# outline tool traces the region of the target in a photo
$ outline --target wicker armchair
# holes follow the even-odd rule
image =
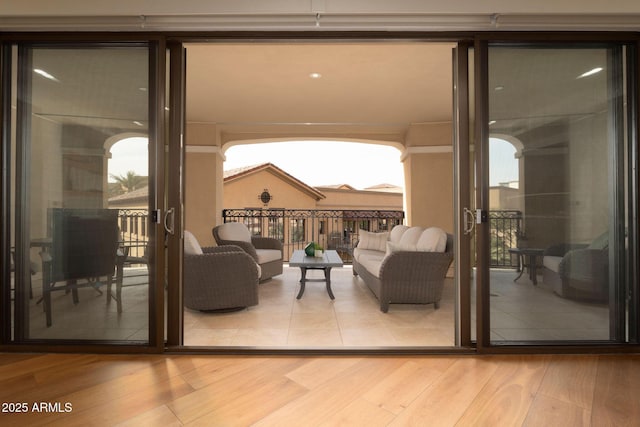
[[[230,245],[221,247],[207,247],[201,248],[191,233],[185,230],[184,277],[184,306],[190,309],[202,311],[218,311],[244,308],[258,304],[258,288],[259,268],[253,259],[239,247]]]
[[[255,236],[252,237],[247,227],[243,224],[234,222],[219,225],[212,229],[212,234],[218,245],[232,245],[240,247],[254,259],[261,269],[260,282],[265,281],[276,275],[282,274],[283,270],[283,246],[279,239]]]

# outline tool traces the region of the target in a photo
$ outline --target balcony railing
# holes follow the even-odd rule
[[[519,240],[522,236],[522,223],[523,217],[521,211],[513,210],[493,210],[489,212],[490,227],[491,249],[490,266],[496,268],[517,268],[517,259],[509,253],[509,248],[515,248],[519,246]]]
[[[223,214],[223,222],[240,222],[245,224],[253,235],[258,236],[275,238],[281,241],[284,247],[284,261],[288,261],[294,250],[303,248],[307,243],[312,241],[327,249],[337,250],[345,263],[350,263],[352,259],[353,249],[357,243],[359,230],[376,231],[390,231],[395,225],[403,223],[404,211],[364,210],[310,210],[288,209],[224,209]]]
[[[285,209],[224,209],[223,214],[223,222],[240,222],[246,224],[253,235],[277,238],[283,243],[285,262],[295,249],[303,249],[307,242],[313,241],[328,249],[336,249],[346,263],[352,262],[353,249],[358,242],[358,230],[377,231],[388,231],[398,224],[402,224],[404,219],[404,211],[364,210],[307,210]],[[509,249],[518,247],[522,232],[523,212],[514,210],[493,210],[489,212],[491,241],[491,267],[500,268],[517,268],[517,260],[509,253]],[[145,258],[145,250],[148,240],[148,211],[144,209],[120,209],[119,214],[119,223],[123,245],[129,248],[129,258],[132,260]]]

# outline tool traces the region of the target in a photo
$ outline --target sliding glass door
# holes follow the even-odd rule
[[[5,286],[3,333],[5,342],[23,343],[44,340],[69,341],[121,341],[145,344],[151,342],[149,331],[156,328],[153,306],[154,284],[159,278],[155,269],[158,226],[154,211],[156,200],[154,177],[156,136],[154,130],[155,76],[153,48],[146,43],[113,45],[25,44],[8,44],[3,48],[4,70],[3,102],[5,106],[3,152],[3,194],[10,195],[3,218],[2,249],[4,260],[10,262],[9,288]]]
[[[488,192],[483,208],[488,215],[482,226],[484,251],[489,261],[483,266],[489,283],[484,283],[482,299],[489,304],[487,333],[491,344],[581,342],[625,342],[631,339],[628,326],[635,310],[631,295],[634,260],[628,255],[636,243],[629,230],[634,229],[629,161],[635,143],[628,129],[636,119],[630,112],[634,101],[628,82],[635,53],[631,47],[616,44],[578,45],[556,45],[541,43],[529,45],[489,45],[486,55],[487,72],[486,89],[488,112],[484,151]]]

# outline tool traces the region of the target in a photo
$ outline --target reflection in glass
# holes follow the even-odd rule
[[[490,326],[492,342],[529,341],[573,341],[614,340],[616,336],[611,319],[616,311],[615,296],[624,289],[624,283],[614,280],[612,272],[621,262],[615,242],[622,242],[616,231],[625,217],[616,194],[624,194],[618,172],[624,168],[622,110],[623,81],[620,48],[567,49],[556,48],[494,47],[489,49],[489,126],[491,137],[498,139],[490,144],[490,175],[493,179],[490,196],[491,242]]]
[[[14,223],[17,237],[12,239],[21,264],[33,266],[34,272],[28,280],[16,280],[18,290],[31,289],[31,296],[15,299],[15,340],[20,341],[36,339],[123,340],[148,341],[148,253],[149,231],[147,221],[148,197],[147,184],[148,146],[148,53],[146,48],[112,48],[88,49],[31,47],[19,49],[17,74],[13,80],[13,92],[17,94],[13,148],[16,155],[13,166],[16,200],[11,209],[17,213]],[[142,145],[126,138],[133,136],[143,137]],[[135,184],[126,181],[127,175]]]

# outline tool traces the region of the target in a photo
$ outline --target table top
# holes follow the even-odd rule
[[[544,249],[536,248],[510,248],[509,251],[511,253],[527,255],[543,255],[544,251]]]
[[[328,250],[324,251],[323,257],[311,257],[306,255],[304,250],[295,250],[292,255],[289,261],[289,265],[293,267],[302,267],[311,268],[315,267],[319,268],[334,267],[343,267],[343,262],[336,250]]]

